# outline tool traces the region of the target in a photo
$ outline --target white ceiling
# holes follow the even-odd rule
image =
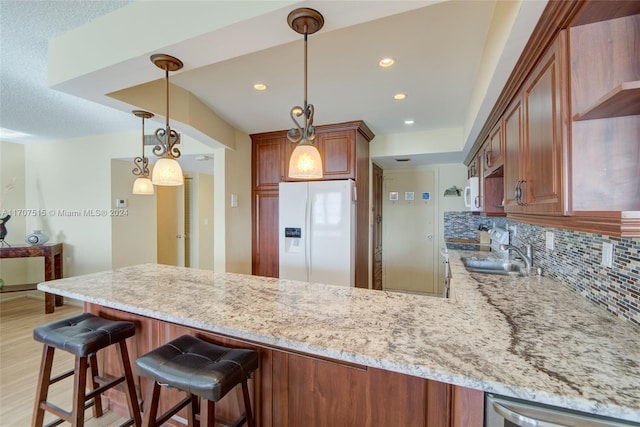
[[[488,52],[501,58],[480,106],[473,106],[473,93],[486,52],[485,47],[496,8],[496,0],[435,1],[328,1],[301,2],[301,6],[317,8],[325,16],[325,28],[309,37],[309,101],[316,106],[315,125],[363,119],[376,135],[409,134],[452,128],[464,128],[466,151],[470,147],[530,33],[544,5],[545,1],[525,0],[536,5],[528,11],[529,24],[514,26],[504,52]],[[139,129],[139,120],[130,113],[130,106],[117,110],[83,98],[103,102],[88,89],[73,96],[47,87],[47,41],[131,2],[125,1],[0,1],[0,57],[1,73],[0,96],[0,124],[3,141],[29,142]],[[303,101],[303,38],[287,27],[287,12],[300,5],[289,6],[263,17],[252,41],[241,34],[194,49],[193,40],[167,46],[165,51],[183,60],[186,68],[171,75],[171,82],[190,91],[229,124],[249,134],[291,128],[289,109]],[[412,164],[426,164],[446,160],[461,161],[466,153],[456,150],[451,153],[412,156]],[[131,85],[131,76],[122,71],[109,73],[111,88],[123,89]],[[222,44],[230,46],[223,59],[206,63],[205,59],[214,55],[208,51]],[[148,81],[161,78],[163,73],[150,62],[146,53],[144,59],[148,65]],[[393,67],[384,70],[376,65],[383,56],[393,56],[397,62]],[[251,86],[258,81],[267,84],[268,91],[256,92]],[[27,133],[32,136],[20,138],[11,137],[5,129]],[[393,158],[380,158],[383,167],[395,166]],[[409,96],[403,101],[392,100],[396,92],[404,92]],[[260,47],[253,50],[239,47],[253,43]],[[412,127],[402,124],[408,118],[416,120]],[[232,54],[236,43],[241,54]],[[154,2],[147,2],[152,16]],[[222,9],[226,2],[217,2]]]

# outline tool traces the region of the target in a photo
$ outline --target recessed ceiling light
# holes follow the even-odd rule
[[[404,93],[398,93],[394,95],[394,99],[397,100],[403,100],[407,98],[407,95]]]
[[[408,125],[412,125],[416,122],[414,120],[408,119],[410,120],[406,120],[405,119],[404,124]]]
[[[395,61],[393,58],[388,57],[381,59],[378,64],[380,65],[379,66],[384,68],[392,66],[395,62]]]
[[[396,158],[395,161],[398,162],[408,162],[412,159],[408,158]]]
[[[259,91],[263,91],[267,89],[267,86],[265,84],[261,83],[257,83],[253,85],[254,89]]]

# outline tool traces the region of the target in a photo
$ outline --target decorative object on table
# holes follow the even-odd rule
[[[453,185],[445,190],[444,195],[444,197],[461,197],[462,193],[462,189],[457,187],[458,186]]]
[[[141,110],[133,110],[132,113],[136,116],[142,119],[142,153],[140,157],[133,158],[135,167],[131,172],[138,178],[134,181],[132,193],[138,195],[154,195],[154,189],[153,184],[149,177],[149,166],[148,168],[149,159],[145,157],[144,148],[144,141],[145,137],[144,128],[144,120],[154,117],[153,113]]]
[[[0,218],[0,247],[5,246],[10,246],[6,241],[5,243],[5,238],[8,232],[6,226],[6,222],[8,222],[11,216],[7,214],[4,217]],[[9,191],[15,187],[16,178],[14,178],[6,185],[1,197],[0,198],[0,215],[3,215],[2,206],[3,202],[5,198]]]
[[[287,20],[289,27],[299,34],[304,34],[304,99],[303,106],[293,106],[290,111],[290,116],[296,126],[290,129],[287,134],[288,140],[297,144],[290,158],[289,173],[290,178],[307,179],[320,179],[323,175],[322,160],[319,151],[313,143],[315,136],[315,127],[313,126],[314,106],[307,103],[307,34],[313,34],[321,29],[324,23],[324,18],[318,11],[308,8],[299,8],[294,10],[288,15]],[[300,125],[295,118],[304,116],[304,126]]]
[[[149,58],[157,67],[165,70],[166,113],[165,116],[166,121],[165,128],[158,128],[155,132],[157,143],[153,149],[153,154],[161,158],[154,165],[151,179],[154,185],[171,186],[180,186],[184,184],[183,172],[179,164],[176,159],[180,157],[181,153],[177,146],[180,142],[181,136],[175,129],[171,129],[169,121],[169,71],[178,71],[183,67],[183,63],[178,59],[172,56],[164,54],[154,54]]]
[[[32,233],[27,235],[25,239],[25,242],[31,245],[32,245],[36,246],[45,244],[49,239],[49,237],[42,233],[41,230],[34,230]]]
[[[4,240],[8,232],[6,226],[6,222],[12,217],[9,215],[4,216],[6,217],[0,218],[0,247],[5,246],[12,246]]]

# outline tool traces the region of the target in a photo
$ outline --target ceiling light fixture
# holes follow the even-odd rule
[[[155,133],[157,143],[153,149],[154,155],[161,157],[156,163],[153,169],[152,176],[153,185],[172,186],[179,186],[184,184],[182,169],[176,159],[180,157],[181,153],[176,146],[180,143],[180,135],[173,129],[171,129],[169,122],[169,71],[175,71],[179,70],[183,67],[183,63],[177,58],[164,54],[153,54],[150,58],[153,63],[159,68],[165,70],[166,102],[166,123],[165,128],[158,128]]]
[[[378,64],[379,66],[384,68],[392,66],[395,62],[396,61],[392,58],[388,57],[381,59]]]
[[[257,83],[253,86],[255,90],[260,91],[264,91],[268,88],[267,87],[265,84],[261,83]]]
[[[410,119],[406,120],[404,122],[405,125],[412,125],[416,122],[414,120]]]
[[[397,100],[403,100],[407,98],[407,95],[404,93],[398,93],[394,95],[394,99]]]
[[[292,11],[287,17],[288,25],[299,34],[304,34],[304,103],[302,107],[298,106],[291,107],[290,116],[296,126],[288,131],[287,138],[292,142],[297,144],[290,158],[288,177],[302,179],[315,179],[322,178],[322,161],[319,151],[313,143],[315,136],[315,127],[313,126],[314,106],[307,103],[307,36],[316,32],[321,29],[324,23],[324,18],[318,11],[308,8],[299,8]],[[304,116],[304,128],[299,124],[295,117]]]
[[[133,187],[133,194],[142,195],[154,195],[154,190],[153,184],[149,177],[149,172],[148,163],[149,159],[145,157],[144,146],[145,133],[144,130],[144,120],[154,117],[153,113],[141,110],[133,110],[132,113],[136,116],[142,119],[142,153],[141,157],[134,157],[134,163],[135,167],[132,171],[133,175],[138,176],[134,182]]]

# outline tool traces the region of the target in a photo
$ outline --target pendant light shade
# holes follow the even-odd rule
[[[156,139],[156,144],[153,149],[153,153],[160,158],[156,163],[153,169],[151,180],[153,185],[166,186],[180,186],[184,184],[182,170],[177,160],[181,155],[178,145],[180,144],[181,136],[176,130],[171,128],[169,120],[169,71],[175,71],[179,70],[183,67],[183,63],[178,59],[172,56],[164,54],[153,54],[150,58],[155,65],[165,71],[165,82],[166,104],[165,127],[157,129],[155,133]]]
[[[304,179],[317,179],[322,178],[323,174],[322,165],[322,160],[318,149],[313,145],[303,141],[298,144],[294,150],[290,158],[289,169],[289,175],[291,178]]]
[[[288,25],[296,32],[304,35],[304,99],[303,106],[293,106],[290,111],[290,117],[296,126],[288,131],[287,138],[292,142],[297,144],[291,156],[289,165],[288,176],[297,179],[319,179],[323,177],[322,159],[318,150],[313,143],[315,136],[315,127],[313,126],[314,106],[307,101],[307,36],[316,32],[321,29],[325,20],[317,10],[306,8],[300,8],[292,11],[288,16]],[[303,117],[303,124],[298,123],[297,118]]]
[[[152,180],[153,185],[172,186],[180,186],[184,184],[182,170],[179,163],[174,158],[163,157],[158,160],[153,168],[151,182]]]
[[[132,193],[138,195],[154,195],[154,188],[151,180],[147,177],[140,177],[135,180],[133,185],[133,189]]]
[[[154,114],[143,110],[133,110],[133,114],[142,120],[141,156],[134,159],[134,163],[135,167],[132,171],[133,174],[138,177],[134,182],[132,193],[135,195],[154,195],[154,187],[149,177],[148,158],[145,157],[144,144],[145,127],[144,126],[145,120],[154,117]]]

